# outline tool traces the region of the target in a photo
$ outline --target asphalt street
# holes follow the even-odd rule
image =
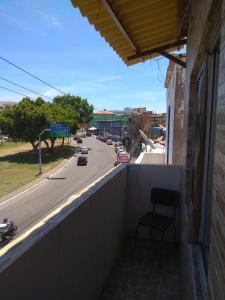
[[[92,136],[83,139],[83,143],[79,146],[86,146],[90,149],[88,155],[88,162],[87,166],[77,166],[77,157],[73,157],[71,161],[63,167],[61,171],[57,172],[55,176],[53,176],[34,188],[17,197],[10,200],[4,198],[4,202],[0,203],[0,222],[5,216],[15,221],[18,227],[18,233],[23,231],[38,221],[42,217],[55,208],[70,196],[78,192],[111,169],[116,159],[116,155],[113,150],[113,146],[109,145],[97,140]]]

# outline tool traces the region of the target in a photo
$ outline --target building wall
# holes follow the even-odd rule
[[[173,67],[173,71],[170,80],[169,85],[167,91],[167,120],[166,129],[167,127],[166,133],[166,137],[167,145],[166,149],[167,161],[168,165],[173,163],[173,146],[174,140],[173,142],[174,135],[175,115],[174,117],[175,109],[176,85],[176,79],[177,77],[176,66],[172,63],[171,62],[169,67]],[[169,110],[170,108],[170,112],[169,114]]]
[[[180,165],[184,165],[186,155],[185,150],[185,146],[183,138],[184,134],[184,89],[185,69],[171,61],[170,62],[167,73],[166,85],[167,89],[167,114],[170,106],[170,120],[168,116],[167,123],[167,162],[170,164]]]
[[[201,299],[207,289],[204,285],[204,274],[208,280],[208,295],[209,299],[225,299],[225,286],[224,282],[225,274],[224,264],[225,258],[225,234],[224,230],[225,210],[225,185],[224,183],[225,173],[225,78],[225,4],[224,0],[201,0],[197,1],[193,1],[190,14],[189,21],[188,43],[187,50],[187,63],[185,85],[185,101],[184,105],[186,134],[184,136],[186,143],[186,178],[184,186],[185,192],[185,205],[181,208],[182,212],[182,219],[183,227],[181,249],[183,291],[184,299]],[[210,58],[211,52],[217,40],[221,29],[220,50],[219,81],[217,109],[215,125],[216,127],[216,140],[214,150],[215,155],[211,165],[211,169],[213,173],[213,185],[210,191],[212,202],[212,209],[209,208],[209,214],[212,213],[211,220],[211,231],[209,248],[208,267],[208,275],[203,269],[200,262],[203,249],[195,239],[199,237],[192,238],[190,229],[193,226],[196,212],[202,211],[202,204],[200,200],[197,204],[193,200],[195,197],[195,190],[193,187],[196,183],[198,178],[203,175],[199,165],[195,165],[196,153],[199,149],[199,145],[202,143],[198,136],[196,138],[196,130],[199,125],[196,112],[198,109],[198,94],[197,96],[198,84],[197,79],[201,70],[206,70],[206,74],[210,75],[208,69],[208,62]],[[206,95],[205,99],[209,99],[207,84],[205,89]],[[201,286],[201,289],[193,289],[194,285],[196,287]],[[200,255],[195,256],[195,249]],[[220,9],[223,2],[223,10]],[[209,103],[203,103],[206,107]],[[203,80],[207,81],[207,77]],[[207,153],[208,149],[204,151]]]
[[[185,152],[185,147],[183,138],[184,130],[184,87],[185,73],[185,69],[180,66],[176,64],[175,68],[176,76],[176,81],[175,85],[176,93],[175,108],[174,129],[173,133],[174,137],[173,144],[173,152],[172,163],[178,165],[184,165],[186,153]]]
[[[213,181],[212,217],[211,226],[211,234],[209,258],[209,291],[211,299],[225,299],[225,1],[223,1],[222,16],[221,38],[220,49],[219,81],[217,106],[216,121],[216,131],[215,154]]]

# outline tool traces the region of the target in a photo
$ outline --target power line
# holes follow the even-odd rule
[[[27,97],[34,100],[34,98],[32,98],[26,95],[15,91],[7,88],[0,85],[0,88],[7,90],[14,93],[18,94],[22,96]]]
[[[17,86],[22,88],[26,90],[36,94],[42,97],[43,97],[47,98],[51,100],[53,99],[47,96],[45,96],[37,92],[23,86],[7,79],[0,76],[0,80],[1,79],[10,83]]]
[[[22,71],[32,77],[38,80],[48,86],[56,90],[65,95],[66,95],[66,93],[62,91],[57,88],[56,88],[50,84],[41,79],[27,71],[15,64],[4,58],[0,56],[0,60],[1,59],[11,65]]]

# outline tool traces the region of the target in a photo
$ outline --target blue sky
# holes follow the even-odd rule
[[[74,9],[70,0],[0,0],[0,32],[1,40],[0,55],[62,90],[66,92],[86,98],[99,110],[104,109],[122,109],[127,106],[132,107],[146,106],[150,110],[161,112],[166,112],[166,102],[164,82],[168,60],[163,58],[159,60],[151,60],[128,68],[112,49],[80,13],[78,9]],[[4,62],[0,59],[0,76],[10,80],[48,96],[53,97],[58,93]],[[0,88],[0,101],[8,100],[19,101],[21,97]],[[33,94],[0,79],[0,85],[17,91],[30,96],[37,97]]]

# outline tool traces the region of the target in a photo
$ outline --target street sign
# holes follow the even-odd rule
[[[54,124],[50,125],[50,136],[53,137],[57,138],[57,137],[61,138],[59,137],[68,137],[70,134],[70,126],[65,124]]]

